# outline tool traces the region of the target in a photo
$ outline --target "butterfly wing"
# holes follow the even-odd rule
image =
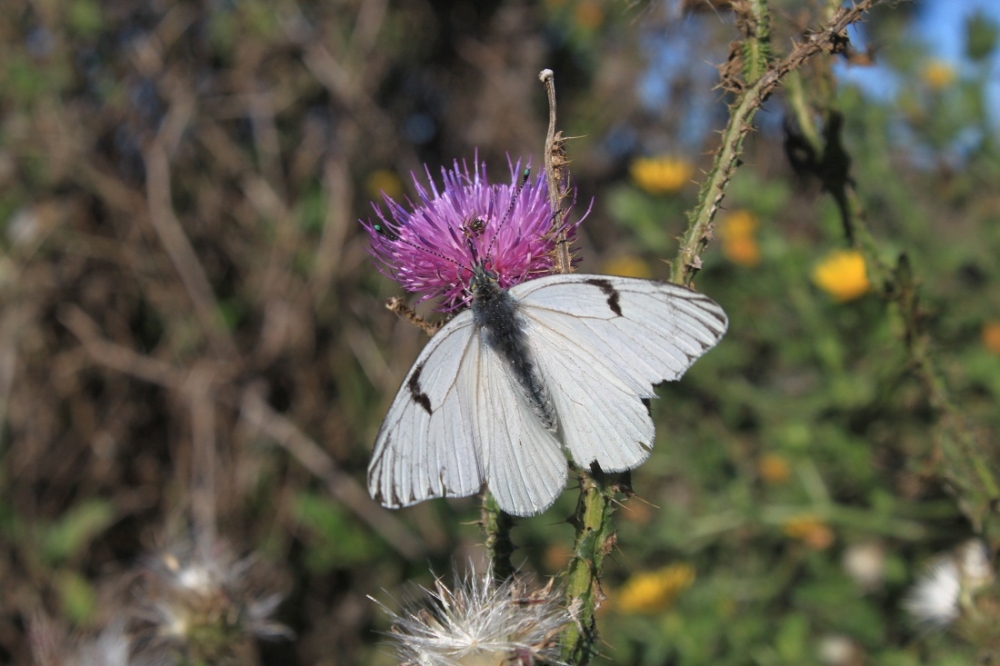
[[[429,498],[446,496],[459,497],[478,492],[484,479],[484,466],[477,434],[472,425],[476,410],[475,393],[469,389],[478,381],[479,337],[470,311],[466,311],[456,316],[434,335],[414,363],[392,403],[377,436],[368,472],[369,491],[373,498],[390,508],[408,506]]]
[[[653,443],[654,425],[642,400],[655,397],[653,385],[666,380],[676,380],[702,355],[720,340],[728,325],[726,315],[717,304],[697,292],[675,285],[647,280],[621,277],[573,274],[548,276],[517,285],[509,291],[518,301],[526,321],[529,346],[552,396],[559,418],[561,439],[575,461],[585,467],[595,461],[604,471],[621,471],[634,468],[647,458]]]
[[[567,474],[567,461],[558,440],[542,423],[532,409],[508,365],[498,353],[486,344],[480,344],[479,380],[475,388],[478,408],[475,415],[479,441],[483,443],[483,455],[486,467],[487,486],[502,510],[513,515],[526,516],[541,513],[553,503],[565,486]]]
[[[467,496],[479,491],[484,479],[503,511],[516,515],[533,515],[550,506],[566,484],[567,463],[558,441],[541,423],[528,404],[508,366],[497,352],[483,343],[470,310],[457,315],[431,339],[414,364],[393,401],[378,434],[368,472],[369,494],[390,509],[408,506],[430,498]]]

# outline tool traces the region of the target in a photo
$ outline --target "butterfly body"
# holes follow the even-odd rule
[[[514,515],[534,515],[551,505],[566,484],[567,455],[584,468],[595,464],[607,472],[630,470],[647,459],[655,438],[653,424],[644,401],[655,397],[654,384],[679,378],[694,361],[719,341],[728,326],[724,312],[709,298],[680,286],[625,277],[574,274],[545,276],[502,290],[494,276],[478,262],[473,269],[471,308],[456,315],[432,338],[408,374],[378,433],[369,472],[369,491],[388,507],[403,507],[433,497],[455,497],[473,494],[485,483],[503,510]]]
[[[481,265],[476,265],[472,282],[473,302],[471,308],[475,325],[479,329],[483,342],[502,357],[522,390],[524,398],[548,430],[555,432],[557,424],[556,415],[545,385],[538,373],[525,334],[525,322],[519,310],[517,302],[507,291],[499,287],[493,275]]]

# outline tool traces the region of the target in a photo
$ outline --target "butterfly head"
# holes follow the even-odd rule
[[[473,266],[473,274],[468,289],[474,299],[478,300],[498,292],[502,289],[499,279],[499,275],[495,272],[489,269],[482,263],[478,263]]]

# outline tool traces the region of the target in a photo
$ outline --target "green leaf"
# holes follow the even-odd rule
[[[106,530],[116,519],[115,511],[111,503],[102,499],[92,499],[73,508],[58,521],[50,525],[44,530],[41,548],[43,558],[50,564],[57,564],[74,557],[83,552],[97,536]]]
[[[55,578],[55,584],[60,596],[62,610],[68,620],[75,624],[83,623],[92,617],[97,607],[97,597],[92,585],[77,572],[66,570],[58,573]]]

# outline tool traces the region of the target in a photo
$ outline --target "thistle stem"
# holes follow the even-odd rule
[[[515,548],[510,537],[510,531],[513,526],[513,517],[501,510],[492,494],[487,491],[483,498],[481,523],[485,536],[485,544],[493,568],[494,578],[498,584],[508,580],[514,572],[511,562],[511,556]]]
[[[615,546],[616,534],[612,517],[614,506],[615,487],[605,482],[603,475],[594,477],[581,472],[581,493],[574,518],[577,531],[573,555],[566,572],[566,600],[568,607],[576,622],[568,627],[562,634],[563,657],[567,662],[579,666],[586,665],[596,653],[597,636],[595,613],[605,598],[600,585],[600,578],[604,557]]]

